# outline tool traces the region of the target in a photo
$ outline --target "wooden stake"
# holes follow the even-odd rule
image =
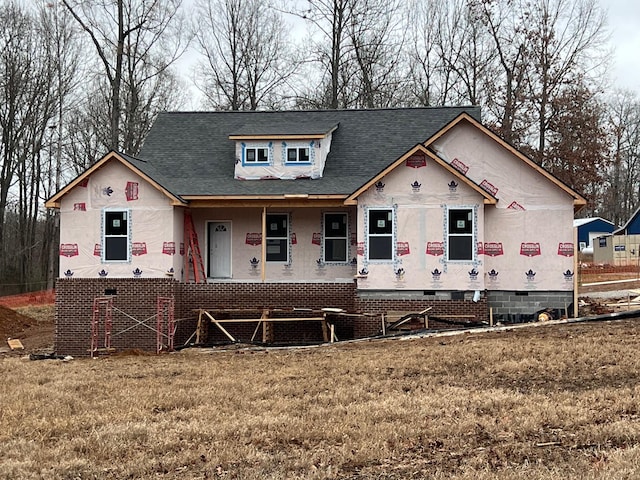
[[[328,335],[328,331],[326,318],[326,314],[324,314],[322,321],[321,320],[322,326],[323,338],[324,342],[328,342],[329,340]]]
[[[490,314],[489,318],[490,322],[490,326],[492,327],[494,326],[493,313],[493,307],[490,307],[490,311],[489,314]]]
[[[262,323],[262,320],[259,320],[257,324],[253,334],[251,338],[251,342],[253,342]]]

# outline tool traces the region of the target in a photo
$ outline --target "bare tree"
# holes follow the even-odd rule
[[[422,1],[416,0],[409,10],[411,30],[412,48],[409,56],[411,85],[410,89],[421,105],[471,104],[476,105],[480,103],[489,79],[496,79],[496,58],[495,49],[482,18],[483,13],[481,8],[473,2],[466,0],[456,0],[448,2],[441,2],[434,0]]]
[[[414,27],[409,30],[409,39],[407,43],[410,47],[408,54],[408,63],[409,81],[407,87],[412,101],[425,106],[446,104],[448,93],[452,86],[440,48],[439,35],[442,18],[448,16],[450,3],[444,2],[438,2],[434,0],[422,1],[417,0],[410,6],[408,13],[408,23]]]
[[[109,104],[109,85],[98,77],[93,80],[85,83],[85,92],[77,94],[75,104],[72,109],[68,112],[66,126],[67,140],[63,145],[63,156],[68,162],[67,168],[72,177],[78,175],[97,161],[109,149],[110,129],[110,118],[108,108],[104,107]]]
[[[604,184],[605,192],[601,213],[616,224],[621,225],[627,220],[640,203],[640,193],[638,185],[640,184],[640,100],[635,93],[627,91],[616,91],[608,101],[608,142],[610,151],[611,167],[607,172],[607,177]]]
[[[605,38],[605,14],[599,6],[597,0],[541,0],[537,2],[523,2],[519,4],[523,14],[523,20],[527,22],[527,33],[530,68],[528,76],[530,102],[536,114],[536,129],[537,145],[535,158],[539,163],[543,163],[546,155],[547,130],[554,114],[552,104],[557,96],[563,95],[566,87],[577,77],[587,80],[587,74],[600,65],[601,47]]]
[[[349,15],[348,32],[357,69],[355,86],[355,106],[370,108],[394,106],[398,101],[397,96],[401,82],[401,78],[398,71],[401,64],[405,30],[400,13],[401,4],[399,0],[382,1],[378,0],[360,0],[349,3]]]
[[[66,124],[70,101],[79,84],[79,67],[82,47],[72,23],[73,19],[56,3],[47,3],[40,11],[41,36],[47,40],[48,57],[54,61],[55,76],[53,94],[56,105],[56,121],[48,126],[50,135],[41,156],[46,156],[46,166],[43,170],[41,181],[44,201],[61,188],[63,169],[63,145],[67,131]],[[45,214],[43,229],[43,252],[47,252],[48,257],[41,264],[46,270],[47,288],[53,288],[54,280],[57,276],[59,236],[59,223],[57,219],[58,211],[48,209]]]
[[[235,110],[249,109],[254,110],[263,107],[271,107],[278,104],[283,95],[283,88],[297,66],[288,48],[285,26],[281,14],[261,0],[200,0],[197,4],[197,22],[194,29],[197,46],[204,59],[199,66],[199,79],[200,89],[205,95],[209,104],[214,107]]]
[[[499,69],[498,75],[486,83],[485,97],[487,101],[487,108],[493,118],[495,130],[508,142],[518,145],[524,143],[526,133],[530,125],[531,121],[527,113],[526,97],[527,91],[527,70],[529,63],[528,41],[525,27],[526,23],[522,17],[522,13],[508,0],[495,0],[486,2],[481,0],[472,0],[473,8],[489,33],[496,52]]]
[[[352,0],[307,0],[303,7],[296,6],[291,10],[293,14],[306,21],[311,28],[311,40],[310,51],[306,54],[312,61],[320,66],[318,76],[318,88],[314,86],[306,97],[299,99],[299,105],[333,109],[350,106],[350,86],[355,70],[350,62],[352,49],[349,40],[348,27],[351,22]]]
[[[91,2],[80,0],[62,0],[63,4],[90,38],[109,84],[109,113],[110,125],[109,148],[117,150],[124,148],[126,153],[136,153],[125,150],[138,142],[130,142],[124,145],[121,125],[124,108],[122,100],[124,96],[123,89],[128,87],[130,98],[140,94],[130,88],[140,88],[139,82],[130,81],[131,69],[136,70],[144,65],[146,69],[145,78],[150,81],[161,75],[177,60],[183,49],[180,32],[181,28],[178,12],[182,0],[122,0]],[[145,132],[138,132],[134,135],[142,137]],[[131,129],[131,123],[126,128]]]
[[[41,278],[45,274],[46,254],[52,251],[39,241],[40,202],[51,189],[50,178],[57,175],[57,162],[47,162],[43,153],[47,147],[51,153],[50,130],[56,123],[60,107],[69,91],[73,64],[67,62],[68,58],[54,54],[59,49],[70,48],[71,36],[68,31],[53,25],[51,16],[42,11],[28,10],[12,2],[0,7],[0,22],[3,32],[0,38],[0,96],[0,136],[0,268],[1,276],[9,276],[23,288],[35,278]]]

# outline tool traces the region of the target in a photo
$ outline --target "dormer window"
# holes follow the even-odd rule
[[[282,179],[286,180],[303,179],[321,179],[330,152],[333,132],[338,128],[338,124],[317,122],[313,121],[310,126],[304,122],[267,124],[259,126],[244,126],[237,131],[229,135],[229,140],[235,141],[234,170],[234,178],[240,180],[251,180]]]
[[[287,163],[309,163],[309,147],[300,147],[298,148],[287,148]]]
[[[251,147],[245,149],[245,163],[253,163],[251,164],[260,163],[268,163],[268,148],[263,148]]]

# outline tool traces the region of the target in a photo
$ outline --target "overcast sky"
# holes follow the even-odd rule
[[[611,33],[611,46],[615,48],[611,75],[614,86],[633,90],[640,95],[640,0],[600,0],[601,4],[608,12],[609,29]]]

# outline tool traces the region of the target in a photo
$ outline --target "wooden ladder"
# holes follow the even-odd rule
[[[191,215],[189,212],[185,212],[184,218],[185,244],[185,282],[189,282],[191,277],[190,272],[193,271],[194,281],[196,283],[206,283],[206,275],[197,235],[195,231],[193,220]]]

